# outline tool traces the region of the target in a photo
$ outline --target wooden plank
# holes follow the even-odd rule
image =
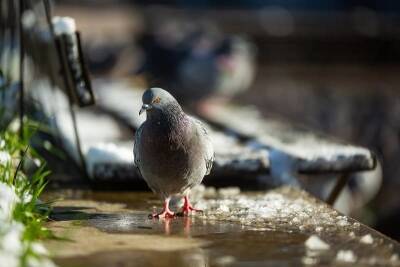
[[[233,138],[228,138],[219,133],[213,134],[214,142],[224,142],[216,147],[221,148],[216,151],[216,155],[213,168],[211,173],[207,178],[208,182],[220,177],[232,175],[232,176],[257,177],[258,174],[266,174],[269,170],[268,152],[262,149],[256,151],[241,145]],[[122,142],[109,144],[103,143],[100,146],[95,144],[86,148],[85,151],[90,177],[99,181],[126,181],[130,180],[141,179],[134,164],[133,152],[133,142]],[[231,184],[236,184],[235,181],[231,181]]]
[[[315,133],[303,128],[293,126],[271,118],[263,118],[260,112],[254,107],[241,107],[230,105],[216,105],[209,108],[202,116],[212,123],[222,128],[228,129],[233,131],[244,138],[253,139],[253,144],[259,147],[281,151],[292,157],[296,162],[296,170],[302,173],[325,172],[345,172],[353,171],[370,170],[375,168],[376,160],[372,152],[365,148],[344,144]]]

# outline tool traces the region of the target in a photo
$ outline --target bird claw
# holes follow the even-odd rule
[[[202,213],[203,215],[203,210],[197,209],[193,207],[190,205],[188,206],[183,206],[181,211],[178,214],[177,212],[177,216],[183,217],[184,216],[188,216],[192,211]]]
[[[170,211],[161,211],[163,212],[148,215],[149,219],[158,219],[162,218],[167,219],[175,218],[176,216],[176,214],[174,212]]]

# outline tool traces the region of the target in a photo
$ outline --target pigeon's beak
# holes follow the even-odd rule
[[[139,112],[139,114],[140,116],[143,112],[148,110],[152,108],[152,106],[148,104],[143,104]]]

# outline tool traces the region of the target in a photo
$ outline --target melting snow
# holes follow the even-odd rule
[[[341,262],[345,262],[352,263],[356,261],[357,259],[353,251],[349,250],[339,250],[336,256],[336,260]]]
[[[12,218],[12,213],[16,204],[20,201],[19,197],[16,195],[14,187],[1,182],[0,183],[0,220],[1,222],[5,221],[9,222]]]
[[[240,188],[238,187],[225,187],[227,188],[222,188],[218,190],[218,193],[219,197],[224,198],[228,198],[240,194]]]
[[[294,197],[288,197],[291,193],[285,193],[285,190],[290,190],[290,188],[283,188],[282,193],[278,192],[271,192],[261,195],[255,195],[251,196],[232,192],[229,198],[217,199],[201,199],[196,206],[201,209],[205,210],[205,215],[206,219],[215,220],[225,220],[236,221],[246,225],[263,225],[271,228],[282,227],[288,228],[292,230],[308,231],[331,231],[339,226],[344,229],[353,230],[357,226],[349,222],[347,217],[339,215],[337,211],[331,209],[325,205],[308,198],[307,195],[295,194]]]
[[[373,241],[373,237],[369,234],[367,234],[363,236],[360,240],[361,243],[368,244],[372,244],[374,240]]]
[[[312,235],[306,240],[305,244],[308,249],[313,250],[326,250],[330,248],[329,244],[328,244],[322,240],[316,235]]]
[[[32,201],[32,195],[26,192],[20,198],[17,194],[14,186],[0,182],[0,267],[16,267],[21,266],[21,258],[24,252],[27,248],[27,244],[23,240],[23,234],[25,230],[24,225],[19,222],[14,221],[12,216],[16,205],[22,202],[24,203]],[[36,255],[48,255],[47,250],[39,243],[33,243],[30,249],[37,254],[35,255],[31,254],[26,257],[26,265],[32,267],[55,267],[54,263],[46,258],[37,258]]]
[[[101,163],[108,163],[112,162],[119,163],[124,162],[133,164],[134,159],[133,158],[133,154],[132,147],[123,146],[119,146],[113,143],[99,143],[90,147],[87,154],[86,161],[88,169],[89,174],[93,177],[94,167],[95,165]]]
[[[20,266],[20,258],[23,252],[23,245],[21,241],[24,228],[22,224],[17,222],[7,223],[1,222],[0,233],[0,266],[15,267]]]
[[[390,261],[394,262],[398,262],[399,261],[399,257],[398,254],[393,254],[390,259]]]
[[[9,162],[11,161],[11,156],[8,152],[4,151],[0,151],[0,163],[1,165],[5,165]],[[3,141],[5,140],[0,140]]]
[[[303,257],[302,259],[302,263],[305,265],[314,265],[318,263],[318,259],[310,257]]]

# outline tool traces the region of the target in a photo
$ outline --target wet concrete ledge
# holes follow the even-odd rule
[[[200,195],[197,206],[205,210],[204,214],[198,214],[188,217],[165,220],[156,220],[148,219],[148,214],[161,204],[151,193],[129,192],[104,192],[74,191],[50,193],[47,198],[62,197],[65,199],[56,202],[48,226],[60,237],[64,237],[65,241],[55,240],[48,241],[46,245],[55,257],[55,261],[61,266],[294,266],[307,265],[330,266],[399,266],[400,245],[396,242],[346,216],[341,215],[330,207],[302,191],[287,187],[256,193],[238,193],[234,189]]]

